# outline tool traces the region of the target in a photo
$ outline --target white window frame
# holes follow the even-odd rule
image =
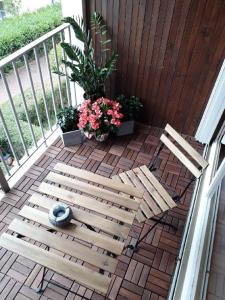
[[[225,59],[220,70],[220,71],[212,92],[200,123],[196,133],[195,138],[202,143],[206,143],[207,144],[209,143],[218,124],[225,108]]]
[[[207,197],[211,197],[216,191],[216,190],[221,183],[223,178],[224,178],[225,174],[225,159],[224,157],[222,162],[223,163],[221,163],[219,168],[216,173],[208,189],[207,196]]]

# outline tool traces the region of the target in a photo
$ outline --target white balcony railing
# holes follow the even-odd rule
[[[4,132],[4,137],[7,142],[10,155],[13,161],[13,166],[9,166],[6,161],[7,154],[2,145],[0,145],[0,184],[3,190],[7,190],[7,181],[34,153],[41,145],[46,144],[46,141],[57,128],[56,123],[57,121],[56,116],[59,109],[71,104],[71,85],[67,78],[63,78],[58,75],[52,73],[52,66],[54,63],[54,68],[59,69],[61,57],[65,59],[66,55],[59,45],[60,42],[68,39],[71,43],[71,29],[69,24],[63,24],[10,55],[0,61],[0,79],[2,87],[5,91],[6,99],[0,99],[0,108],[1,106],[1,101],[4,100],[10,108],[13,120],[16,125],[16,132],[12,132],[7,121],[7,116],[2,108],[0,111],[0,131]],[[14,101],[20,102],[20,116]],[[21,124],[25,122],[28,132],[25,133]],[[17,144],[15,144],[13,135],[17,135],[18,139]],[[6,67],[12,71],[9,74],[5,72]],[[33,111],[30,111],[29,106],[33,106]],[[23,120],[19,119],[22,111]],[[20,150],[18,154],[18,142],[20,147]],[[15,88],[18,94],[15,97]],[[74,84],[73,91],[76,93]],[[42,106],[42,112],[39,111]],[[20,66],[18,68],[18,60]],[[29,93],[29,101],[27,98]],[[31,140],[28,144],[27,140]]]

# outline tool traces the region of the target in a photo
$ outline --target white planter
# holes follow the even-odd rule
[[[73,146],[82,143],[84,139],[84,135],[82,134],[81,130],[78,129],[78,130],[71,131],[63,133],[61,130],[61,137],[63,141],[65,147],[66,146]]]
[[[95,139],[100,142],[103,142],[107,140],[109,135],[109,133],[105,133],[97,136],[95,134]]]
[[[94,135],[94,133],[93,132],[83,131],[82,131],[86,138],[91,139]]]
[[[132,121],[126,121],[122,123],[118,129],[117,134],[117,136],[120,136],[132,134],[134,131],[134,120],[130,120]]]

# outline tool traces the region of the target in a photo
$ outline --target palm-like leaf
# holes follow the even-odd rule
[[[106,62],[103,66],[103,59],[101,60],[102,62],[99,67],[96,63],[95,60],[94,50],[92,44],[92,38],[89,30],[86,30],[83,19],[79,18],[74,19],[70,17],[68,17],[63,20],[68,23],[72,26],[74,32],[77,39],[83,43],[83,50],[76,46],[65,43],[61,43],[61,45],[70,60],[62,60],[65,67],[70,69],[69,76],[70,80],[78,83],[84,90],[87,95],[91,97],[92,96],[100,95],[104,90],[105,81],[109,76],[115,69],[117,57],[117,53],[113,52],[109,59]],[[91,28],[99,39],[101,47],[100,52],[101,50],[102,55],[106,55],[106,51],[111,50],[106,46],[112,41],[106,37],[107,33],[106,26],[104,23],[103,18],[98,13],[94,13],[91,18]],[[58,74],[62,76],[66,75],[58,70]]]
[[[86,34],[85,30],[83,26],[83,19],[82,21],[79,17],[78,21],[71,17],[67,17],[63,19],[64,22],[69,23],[72,27],[76,36],[77,39],[84,43],[86,42]]]

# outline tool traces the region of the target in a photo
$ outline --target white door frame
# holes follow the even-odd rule
[[[207,105],[196,133],[195,138],[202,143],[206,143],[207,144],[209,143],[218,124],[225,108],[225,59],[222,65],[222,66],[215,84],[211,94]]]

